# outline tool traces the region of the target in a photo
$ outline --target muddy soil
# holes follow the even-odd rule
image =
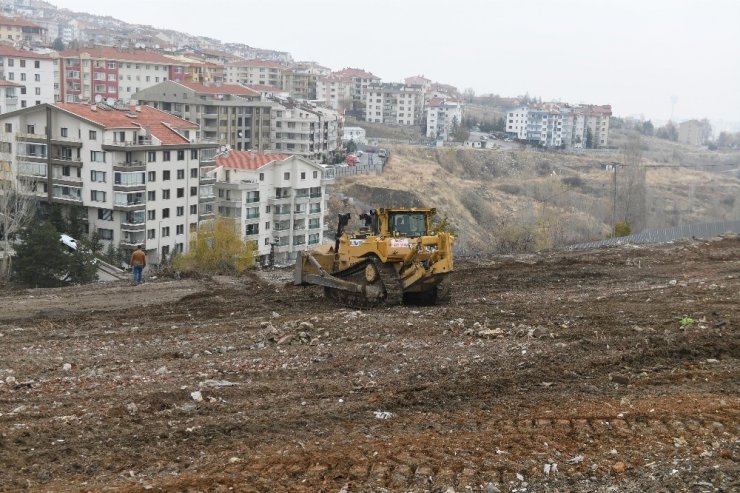
[[[223,491],[298,492],[415,491],[448,492],[477,491],[739,491],[740,409],[740,238],[645,247],[617,247],[593,251],[458,260],[452,301],[446,305],[353,310],[325,301],[320,289],[290,286],[290,271],[272,271],[237,279],[154,281],[134,288],[125,283],[63,289],[5,292],[0,302],[0,491]]]

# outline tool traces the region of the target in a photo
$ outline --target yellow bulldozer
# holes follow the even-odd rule
[[[318,285],[324,287],[325,296],[346,305],[358,307],[367,306],[396,305],[405,302],[429,304],[449,301],[451,294],[450,275],[453,270],[452,246],[454,238],[450,233],[433,231],[433,217],[437,211],[433,208],[383,208],[362,213],[359,217],[362,225],[357,231],[345,232],[350,220],[350,213],[339,214],[335,244],[324,244],[311,251],[303,252],[296,258],[295,285]]]

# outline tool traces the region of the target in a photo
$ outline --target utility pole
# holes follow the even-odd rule
[[[617,175],[618,163],[611,163],[614,169],[613,178],[613,196],[612,219],[612,236],[616,235],[616,211],[617,189]]]

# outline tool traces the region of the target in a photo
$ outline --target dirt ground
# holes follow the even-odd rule
[[[727,238],[659,246],[621,247],[590,251],[458,260],[452,302],[443,306],[409,306],[357,311],[326,302],[318,288],[292,287],[288,270],[265,272],[240,279],[156,280],[134,288],[125,283],[5,293],[0,298],[0,491],[222,491],[305,492],[412,491],[454,492],[573,491],[740,491],[740,364],[740,238]]]

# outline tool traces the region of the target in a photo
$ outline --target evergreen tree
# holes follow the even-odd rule
[[[75,239],[79,239],[83,237],[83,230],[81,221],[83,212],[82,208],[79,206],[73,206],[70,212],[69,216],[69,220],[67,224],[67,233]]]
[[[68,267],[66,280],[71,283],[76,284],[85,284],[97,280],[97,271],[96,260],[92,244],[90,239],[83,237],[81,241],[78,241],[78,246],[76,250],[68,255]]]
[[[54,227],[59,234],[67,233],[67,225],[62,213],[61,209],[58,204],[53,204],[51,207],[48,218],[48,222]]]
[[[63,243],[59,239],[59,234],[54,226],[49,222],[40,223],[34,222],[20,233],[20,244],[15,247],[16,254],[13,265],[13,272],[16,279],[23,284],[42,287],[55,286],[62,284],[61,280],[68,271],[68,260]]]
[[[53,41],[52,45],[52,49],[56,51],[63,51],[65,47],[64,48],[64,43],[62,39],[58,37]]]

